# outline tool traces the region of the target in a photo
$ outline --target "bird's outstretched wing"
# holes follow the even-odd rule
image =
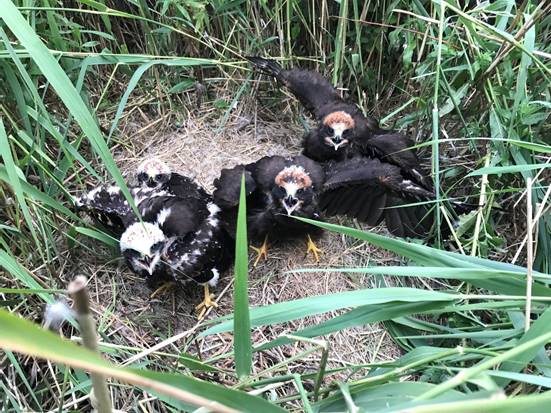
[[[246,57],[257,68],[263,72],[274,77],[285,86],[293,93],[306,109],[312,113],[317,118],[321,117],[321,109],[330,103],[341,103],[343,101],[336,90],[327,79],[317,72],[308,70],[295,69],[285,70],[277,63],[273,60],[259,57]]]
[[[119,187],[103,185],[89,191],[75,199],[75,205],[77,210],[85,213],[98,223],[113,233],[120,235],[125,229],[129,225],[135,221],[134,213]]]
[[[385,131],[380,128],[376,134],[369,134],[359,137],[355,142],[356,147],[362,154],[378,158],[383,161],[400,167],[402,175],[408,178],[417,184],[423,186],[425,189],[432,190],[433,185],[431,180],[427,173],[420,167],[421,163],[417,155],[413,140],[404,134],[393,131]]]
[[[379,224],[384,219],[390,232],[397,236],[408,237],[423,237],[427,235],[432,225],[432,214],[429,213],[430,205],[404,206],[433,198],[433,194],[410,180],[404,179],[397,166],[374,159],[358,157],[337,163],[326,170],[326,179],[320,197],[320,208],[326,211],[327,215],[344,215],[355,218],[372,226]]]

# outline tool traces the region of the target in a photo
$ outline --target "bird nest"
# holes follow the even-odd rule
[[[191,115],[178,127],[160,127],[159,123],[127,122],[124,139],[115,146],[115,160],[124,175],[132,176],[138,164],[146,157],[158,157],[164,160],[173,170],[194,178],[210,192],[213,188],[212,183],[222,169],[254,161],[266,155],[294,155],[299,153],[303,129],[295,124],[265,121],[255,115],[245,118],[238,115],[231,115],[221,128],[221,119],[213,120],[212,114]],[[197,338],[196,333],[201,330],[194,309],[195,305],[202,300],[202,288],[191,284],[172,293],[165,293],[152,299],[144,281],[127,269],[121,259],[100,252],[94,256],[81,256],[83,262],[92,263],[91,291],[95,309],[103,316],[101,323],[108,324],[111,341],[122,345],[147,349],[162,342],[164,352],[185,351],[204,359],[212,358],[232,350],[232,338],[229,333]],[[315,263],[310,256],[305,256],[306,244],[303,240],[271,246],[269,260],[261,261],[256,268],[251,267],[254,256],[250,253],[249,290],[250,305],[254,307],[303,298],[351,290],[374,288],[381,284],[372,276],[321,271],[295,274],[294,269],[329,267],[353,267],[377,264],[396,265],[400,260],[391,253],[337,234],[327,232],[318,240],[323,252],[319,263]],[[329,343],[329,368],[336,368],[348,365],[389,361],[399,356],[400,350],[380,324],[370,324],[325,336]],[[340,311],[280,324],[255,328],[252,335],[255,343],[265,342],[336,316]],[[312,347],[312,344],[296,343],[255,354],[255,370],[260,371]],[[216,291],[218,306],[207,313],[207,320],[233,313],[233,268],[221,277]],[[295,361],[287,367],[290,372],[315,370],[319,364],[319,355],[312,353],[308,358]],[[164,340],[177,335],[179,340],[165,346]],[[226,359],[220,359],[219,367],[232,367]],[[331,222],[355,225],[351,222],[332,219]],[[381,227],[372,230],[386,234],[386,229]],[[393,285],[393,279],[388,276],[387,285]]]

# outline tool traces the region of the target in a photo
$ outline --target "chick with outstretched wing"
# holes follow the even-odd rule
[[[74,205],[78,213],[82,212],[89,216],[94,222],[113,235],[119,237],[129,225],[135,222],[135,217],[131,207],[118,186],[105,185],[101,185],[73,199]],[[131,193],[134,197],[138,191],[131,190]]]
[[[315,71],[298,69],[285,70],[275,61],[258,57],[248,57],[255,67],[272,76],[289,89],[315,118],[318,123],[316,127],[306,134],[303,140],[303,154],[319,162],[334,160],[340,161],[357,155],[375,157],[400,167],[408,178],[429,190],[432,186],[430,178],[420,165],[413,142],[409,137],[398,132],[381,129],[375,119],[365,116],[355,104],[344,101],[328,80]]]
[[[263,242],[260,248],[253,247],[257,252],[257,257],[254,263],[255,267],[262,257],[267,258],[268,240],[273,241],[287,240],[306,236],[308,240],[308,253],[312,253],[315,259],[319,260],[319,250],[311,239],[321,231],[292,217],[320,218],[317,203],[317,192],[323,183],[324,175],[321,165],[303,156],[288,158],[278,156],[267,156],[253,163],[222,170],[220,177],[215,180],[214,200],[222,209],[222,216],[230,234],[235,234],[240,189],[242,176],[245,175],[245,187],[247,198],[247,226],[249,238],[254,242]]]

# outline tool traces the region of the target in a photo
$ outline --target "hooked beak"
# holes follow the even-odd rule
[[[153,257],[147,256],[146,256],[141,264],[142,268],[151,276],[152,276],[156,265],[155,260],[153,260]]]
[[[340,147],[340,146],[345,145],[349,143],[348,139],[341,139],[341,136],[337,135],[332,138],[326,137],[325,140],[326,144],[333,147],[336,152]]]
[[[283,205],[286,211],[288,216],[291,216],[294,211],[298,208],[301,202],[299,200],[292,196],[287,196],[282,202]]]

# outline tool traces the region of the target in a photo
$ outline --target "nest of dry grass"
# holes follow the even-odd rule
[[[125,138],[116,147],[115,158],[120,169],[130,178],[139,163],[146,157],[159,157],[168,163],[175,171],[193,177],[208,190],[213,190],[212,183],[222,169],[241,163],[251,162],[268,155],[294,155],[299,153],[303,129],[295,124],[262,120],[255,114],[232,113],[224,127],[211,111],[201,114],[193,114],[177,127],[164,123],[143,123],[145,114],[126,124]],[[80,251],[78,266],[87,268],[91,281],[91,292],[101,323],[107,325],[111,342],[134,347],[149,348],[169,337],[179,334],[180,340],[163,349],[185,351],[205,359],[214,358],[232,350],[232,337],[228,334],[220,334],[194,340],[198,325],[194,307],[201,299],[202,290],[192,285],[151,299],[151,293],[142,280],[127,269],[121,259],[106,251],[96,250],[99,254]],[[319,264],[305,256],[306,242],[300,241],[275,245],[270,250],[268,259],[249,271],[249,298],[251,306],[259,306],[307,297],[363,288],[376,288],[376,280],[369,276],[330,272],[292,273],[295,269],[312,267],[349,267],[370,264],[397,264],[399,259],[387,252],[337,234],[325,233],[317,244],[324,250]],[[329,369],[354,364],[388,361],[399,357],[400,351],[381,325],[374,324],[333,334],[327,338],[331,348]],[[265,342],[336,316],[330,313],[280,325],[258,328],[252,333],[255,343]],[[309,344],[298,343],[259,353],[255,356],[255,370],[260,371],[309,348]],[[216,290],[219,306],[208,314],[208,319],[229,314],[233,311],[232,287],[233,270],[229,270],[221,280]],[[319,355],[315,353],[286,367],[293,372],[315,370],[319,364]],[[226,360],[217,363],[224,368],[231,367]],[[382,227],[374,230],[386,232]]]

